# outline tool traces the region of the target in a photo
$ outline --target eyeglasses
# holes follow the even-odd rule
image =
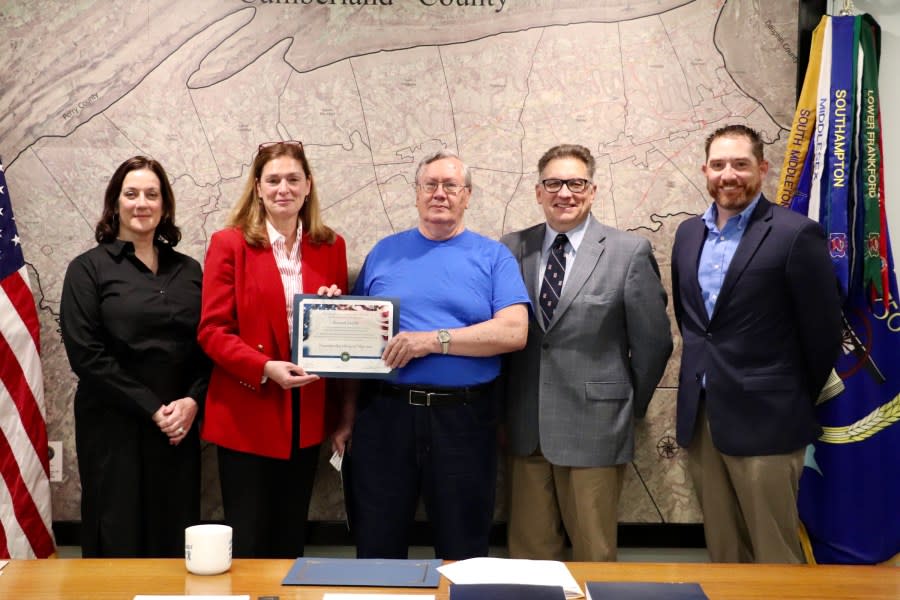
[[[549,179],[545,179],[540,182],[544,189],[549,193],[556,193],[560,191],[564,185],[573,193],[581,193],[587,190],[591,183],[589,180],[581,178],[567,179],[566,180],[553,178]]]
[[[424,191],[429,194],[435,193],[440,186],[447,195],[453,196],[459,193],[463,189],[467,188],[468,186],[452,182],[426,182],[421,184],[416,184],[417,188]]]
[[[303,145],[302,141],[290,140],[284,140],[282,141],[276,141],[261,143],[258,147],[258,153],[267,148],[278,145],[298,146],[301,151],[303,151]]]

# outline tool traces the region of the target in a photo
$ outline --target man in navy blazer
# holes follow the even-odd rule
[[[761,182],[769,170],[758,133],[743,125],[729,125],[716,131],[706,140],[706,162],[702,168],[713,203],[703,216],[686,219],[677,230],[672,255],[672,279],[675,316],[684,341],[677,404],[677,441],[688,450],[688,467],[703,510],[707,547],[714,562],[803,562],[796,502],[805,449],[820,433],[813,407],[839,352],[842,331],[839,293],[822,228],[813,220],[770,203],[761,193]]]

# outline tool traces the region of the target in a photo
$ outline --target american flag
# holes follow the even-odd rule
[[[56,552],[52,532],[48,446],[40,354],[39,321],[29,282],[2,164],[0,162],[0,558],[46,558]]]

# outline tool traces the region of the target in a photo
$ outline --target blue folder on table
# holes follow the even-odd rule
[[[281,585],[309,585],[435,588],[439,587],[440,575],[437,569],[443,562],[439,559],[422,560],[406,559],[349,559],[304,557],[297,559],[283,581]]]
[[[449,600],[566,600],[566,596],[562,586],[501,583],[486,583],[482,584],[451,584],[449,591]]]
[[[587,600],[709,600],[698,583],[656,583],[634,582],[585,582]]]

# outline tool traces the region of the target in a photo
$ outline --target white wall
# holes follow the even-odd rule
[[[858,13],[870,13],[882,27],[881,68],[879,86],[882,115],[885,181],[885,201],[888,224],[892,239],[895,273],[900,269],[900,78],[896,73],[897,66],[900,62],[900,3],[896,0],[853,0]],[[844,4],[843,0],[832,0],[830,14],[838,14]]]

